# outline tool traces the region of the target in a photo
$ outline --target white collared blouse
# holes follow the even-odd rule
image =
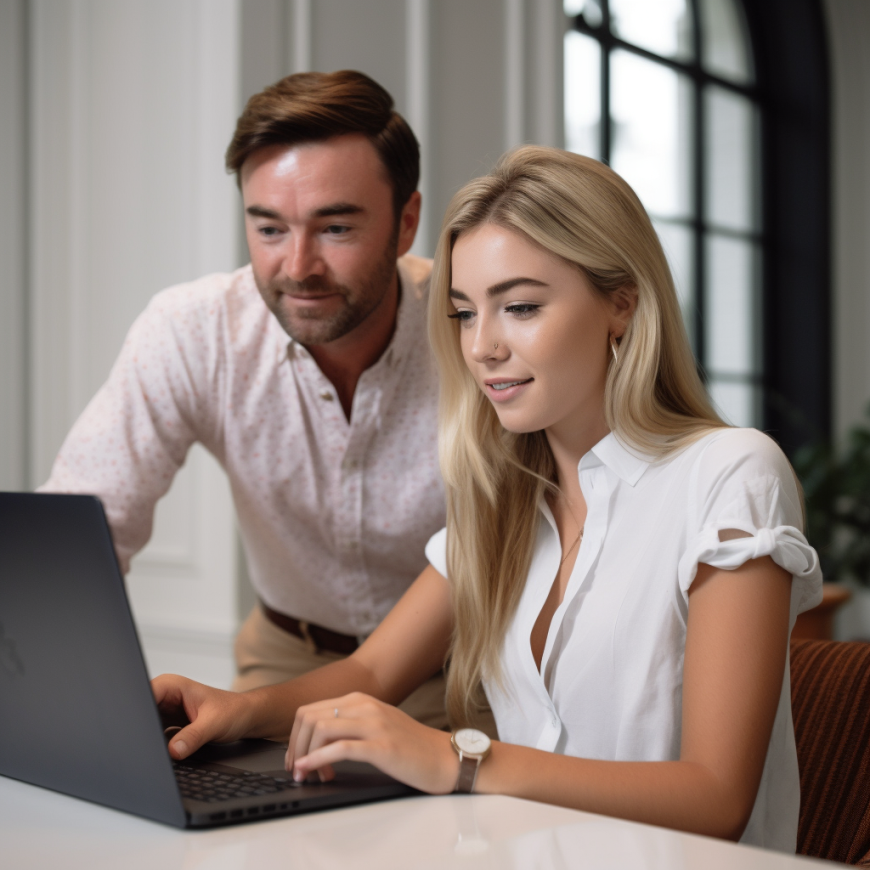
[[[793,576],[789,622],[820,601],[822,579],[817,556],[802,534],[802,507],[794,475],[782,452],[769,437],[752,429],[719,429],[664,460],[654,461],[627,448],[610,433],[579,462],[578,474],[588,511],[583,540],[562,602],[552,618],[539,672],[531,652],[530,635],[559,568],[562,549],[553,516],[545,502],[540,503],[540,522],[527,582],[502,647],[503,690],[485,679],[485,688],[503,741],[595,760],[678,760],[680,752],[682,674],[690,587],[700,562],[732,571],[751,559],[768,555]],[[756,804],[741,842],[795,852],[799,808],[799,781],[791,711],[788,661]],[[446,529],[431,538],[426,551],[431,564],[446,577]],[[738,529],[750,536],[719,542],[719,530]]]

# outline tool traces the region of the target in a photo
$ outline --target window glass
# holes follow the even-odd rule
[[[600,159],[600,47],[598,41],[576,32],[568,32],[565,38],[564,55],[565,123],[566,149]]]
[[[759,406],[760,398],[758,388],[751,384],[747,383],[721,381],[713,379],[708,383],[708,391],[713,402],[725,422],[741,427],[751,427],[756,425],[760,410]]]
[[[706,367],[711,376],[722,374],[753,374],[757,371],[756,334],[757,327],[755,282],[757,257],[756,245],[746,240],[714,235],[707,239],[706,247],[707,259],[706,291],[704,299],[704,327],[706,350]]]
[[[653,220],[654,226],[658,234],[672,273],[685,324],[692,346],[697,346],[694,337],[695,321],[694,252],[694,231],[683,225],[657,220]]]
[[[754,80],[754,72],[752,68],[742,10],[734,0],[700,0],[700,16],[702,28],[703,65],[709,72],[739,83],[748,84]]]
[[[566,147],[609,163],[634,188],[651,217],[669,263],[689,339],[706,376],[710,395],[728,420],[739,425],[755,425],[761,420],[763,359],[761,313],[760,107],[755,92],[743,86],[753,84],[751,49],[740,0],[562,0],[570,30],[565,39],[565,113]]]
[[[626,51],[614,51],[611,56],[612,167],[631,184],[650,213],[662,217],[683,217],[690,215],[691,129],[692,85],[687,77],[665,66]]]
[[[758,224],[758,201],[755,168],[757,161],[757,116],[755,106],[743,96],[711,85],[705,92],[705,106],[707,149],[707,220],[716,227],[748,231],[756,230]]]
[[[611,27],[615,35],[626,41],[662,56],[683,60],[692,60],[692,32],[691,9],[688,0],[610,0]]]
[[[598,27],[602,24],[603,18],[603,14],[601,6],[601,0],[563,0],[563,8],[566,15],[572,17],[582,14],[587,24],[592,27]]]

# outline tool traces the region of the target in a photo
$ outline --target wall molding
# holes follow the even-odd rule
[[[3,288],[0,292],[0,489],[21,490],[29,485],[28,388],[28,278],[27,259],[29,198],[25,189],[29,163],[27,82],[28,60],[28,19],[26,0],[8,0],[0,5],[0,105],[4,114],[0,121],[0,272],[3,276]]]
[[[525,36],[526,10],[526,0],[504,0],[505,6],[505,115],[504,146],[506,150],[516,147],[526,140],[525,118],[526,114],[526,40]]]
[[[292,4],[292,26],[288,45],[292,45],[292,58],[290,69],[292,73],[311,71],[312,65],[313,23],[312,8],[312,0],[290,0]]]
[[[431,99],[431,13],[430,0],[406,0],[406,50],[407,62],[408,106],[406,119],[417,137],[421,153],[421,171],[419,188],[423,201],[420,223],[412,252],[421,256],[430,256],[437,240],[433,235],[437,230],[439,220],[432,213],[432,202],[431,153],[433,145],[430,129]]]

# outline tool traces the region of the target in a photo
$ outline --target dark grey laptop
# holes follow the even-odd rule
[[[174,765],[169,756],[102,505],[91,496],[0,493],[0,774],[179,827],[205,827],[366,802],[416,793],[370,766],[351,763],[337,765],[335,782],[295,785],[283,769],[284,746],[268,741],[245,741],[227,746],[207,745],[189,761]]]

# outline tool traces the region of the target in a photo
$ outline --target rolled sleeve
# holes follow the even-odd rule
[[[728,437],[712,443],[699,465],[692,496],[696,502],[686,547],[678,566],[679,586],[685,598],[701,563],[723,570],[735,570],[750,560],[768,556],[778,565],[792,575],[794,614],[800,613],[817,605],[821,600],[822,576],[818,556],[802,532],[803,515],[797,481],[791,468],[781,451],[767,436],[753,430],[732,430]],[[743,533],[742,537],[720,540],[720,531],[735,530]]]
[[[430,538],[425,548],[425,555],[431,565],[444,577],[448,577],[447,564],[447,529],[443,528]]]
[[[697,573],[698,564],[703,563],[722,570],[735,570],[750,560],[768,556],[778,565],[792,575],[793,583],[797,584],[797,613],[810,609],[821,602],[821,572],[817,554],[800,531],[792,526],[778,526],[774,528],[761,528],[750,536],[723,541],[719,541],[719,529],[711,528],[703,530],[691,544],[682,558],[678,569],[680,588],[686,596]]]

